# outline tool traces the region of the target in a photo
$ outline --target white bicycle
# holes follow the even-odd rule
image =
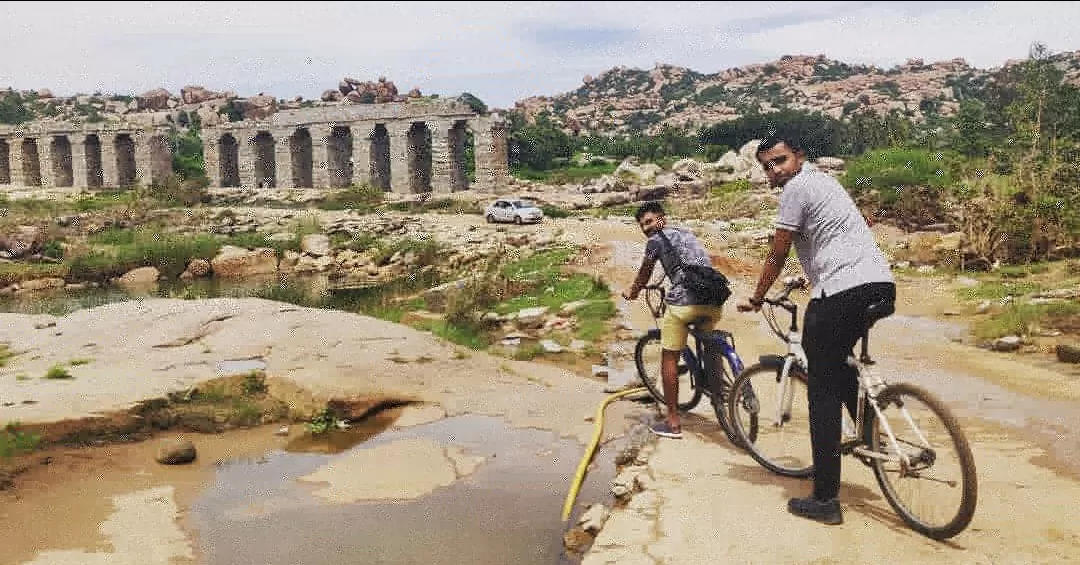
[[[933,539],[949,539],[964,530],[973,518],[977,499],[977,483],[975,463],[967,439],[949,409],[935,395],[912,383],[890,383],[869,371],[874,362],[868,354],[868,335],[873,323],[894,313],[894,303],[880,302],[868,308],[860,358],[849,356],[848,363],[857,369],[859,388],[855,420],[844,410],[841,454],[851,455],[873,469],[878,484],[891,506],[911,528]],[[813,471],[807,386],[807,360],[798,329],[798,306],[788,297],[793,290],[805,288],[805,279],[788,277],[779,296],[764,299],[763,314],[773,332],[789,346],[786,355],[766,355],[738,376],[728,397],[728,413],[735,432],[751,456],[764,467],[786,477],[810,477]],[[778,323],[774,312],[777,306],[789,312],[792,320],[786,332]]]

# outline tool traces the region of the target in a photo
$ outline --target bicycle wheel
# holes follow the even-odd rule
[[[789,477],[803,478],[812,475],[813,465],[806,374],[797,366],[792,366],[786,386],[782,386],[781,368],[757,364],[746,369],[736,380],[728,400],[728,413],[740,446],[747,450],[753,459],[772,472]]]
[[[712,391],[711,395],[711,401],[714,412],[719,424],[730,442],[737,447],[743,447],[742,442],[733,424],[730,415],[730,408],[728,400],[734,387],[735,380],[733,367],[727,357],[720,355],[717,360],[715,371],[715,380],[709,385]],[[756,437],[757,419],[755,415],[752,422],[748,424],[748,437]]]
[[[635,347],[634,359],[639,378],[659,404],[665,404],[662,384],[661,371],[662,348],[659,333],[648,333],[640,338]],[[678,407],[680,411],[687,411],[693,409],[700,401],[702,394],[700,388],[693,386],[690,372],[684,361],[680,358],[678,375],[679,385]]]
[[[967,440],[955,418],[942,402],[923,388],[909,383],[896,383],[886,387],[876,399],[884,419],[896,440],[896,447],[874,412],[867,414],[864,431],[870,450],[888,456],[888,460],[872,459],[871,464],[878,483],[891,506],[910,527],[928,537],[938,540],[950,538],[965,530],[973,517],[977,500],[977,483],[975,463]],[[901,464],[900,451],[910,458],[911,465]]]

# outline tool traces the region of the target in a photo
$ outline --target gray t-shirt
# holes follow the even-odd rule
[[[711,266],[711,261],[704,247],[693,233],[684,228],[666,227],[663,231],[672,244],[670,248],[657,233],[650,236],[646,244],[645,257],[652,260],[659,259],[671,282],[671,286],[667,292],[666,299],[668,305],[685,306],[705,303],[696,299],[682,284],[682,271],[675,272],[677,263],[671,255],[670,251],[673,247],[684,265],[694,264]]]
[[[828,296],[866,283],[894,281],[886,258],[874,240],[873,235],[852,199],[839,182],[805,162],[800,172],[786,184],[781,195],[776,227],[797,232],[793,239],[799,261],[811,284],[814,297]]]

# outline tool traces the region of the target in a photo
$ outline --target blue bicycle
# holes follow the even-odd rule
[[[682,351],[681,362],[678,366],[679,394],[677,405],[680,411],[689,411],[696,407],[704,395],[710,399],[717,419],[727,438],[735,445],[742,447],[741,439],[732,425],[727,398],[733,389],[734,382],[744,369],[743,363],[736,351],[734,337],[730,332],[718,329],[707,332],[698,329],[699,323],[690,323],[688,345]],[[667,308],[665,288],[657,283],[644,287],[645,299],[657,327],[651,329],[638,339],[635,347],[634,358],[639,377],[656,401],[663,405],[664,400],[661,373],[661,360],[662,352],[660,322]]]

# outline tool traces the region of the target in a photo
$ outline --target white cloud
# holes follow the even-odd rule
[[[648,69],[656,63],[672,63],[705,72],[774,59],[784,54],[823,54],[839,60],[890,66],[916,56],[930,61],[962,57],[979,67],[998,66],[1009,58],[1024,58],[1032,41],[1043,41],[1054,51],[1080,49],[1080,5],[1070,3],[798,2],[663,2],[505,2],[501,3],[407,2],[347,3],[158,2],[82,3],[6,3],[0,6],[0,20],[7,22],[0,46],[5,57],[0,84],[24,88],[48,87],[58,94],[81,92],[141,92],[161,85],[175,93],[187,83],[251,94],[262,90],[281,97],[316,96],[346,75],[369,81],[385,74],[403,90],[413,88],[450,95],[467,89],[493,105],[506,106],[528,95],[557,93],[579,87],[583,74],[597,74],[617,64]]]

